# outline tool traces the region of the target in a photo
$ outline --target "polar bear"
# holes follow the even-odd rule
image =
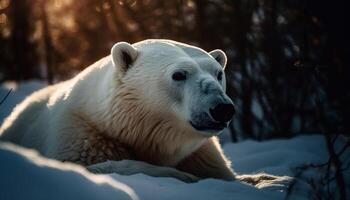
[[[171,176],[187,182],[190,182],[209,177],[227,180],[235,180],[235,174],[232,170],[230,161],[224,154],[216,136],[227,126],[235,112],[235,107],[231,99],[225,94],[226,84],[224,69],[227,61],[225,53],[220,50],[214,50],[209,53],[199,48],[170,40],[146,40],[132,45],[125,42],[116,43],[111,50],[111,54],[95,63],[70,80],[39,90],[20,103],[5,121],[0,130],[1,140],[9,141],[25,147],[37,149],[44,156],[85,166],[91,171],[97,173],[115,173],[125,174],[144,173],[153,176]],[[254,177],[248,177],[247,181],[254,182]]]

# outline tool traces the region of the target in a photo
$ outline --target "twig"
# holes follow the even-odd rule
[[[345,200],[346,198],[346,194],[345,183],[341,168],[342,168],[342,164],[334,150],[333,144],[331,142],[329,135],[326,134],[325,136],[326,136],[327,147],[330,154],[330,156],[334,165],[336,169],[335,175],[336,179],[336,183],[337,182],[341,200]]]
[[[0,103],[0,105],[2,105],[12,91],[12,87],[3,98]]]
[[[338,154],[337,152],[337,156],[341,156],[346,150],[350,145],[350,143],[347,142],[339,152]]]

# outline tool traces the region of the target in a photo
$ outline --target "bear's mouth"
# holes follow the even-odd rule
[[[218,122],[211,119],[209,115],[205,112],[196,112],[198,113],[193,113],[190,119],[189,118],[189,123],[194,129],[203,133],[207,133],[203,135],[211,136],[214,135],[218,135],[223,129],[227,127],[229,123],[227,122]]]
[[[189,122],[193,128],[199,131],[207,132],[211,132],[215,131],[216,132],[221,131],[228,126],[228,123],[222,122],[223,123],[215,122],[203,123],[199,124],[192,121]]]

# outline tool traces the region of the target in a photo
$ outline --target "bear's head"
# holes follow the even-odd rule
[[[111,51],[113,65],[117,70],[118,78],[120,83],[131,92],[136,94],[133,99],[137,99],[140,104],[147,107],[148,112],[155,113],[164,117],[172,120],[176,125],[193,130],[207,137],[216,135],[227,127],[235,112],[235,108],[231,99],[225,94],[226,86],[226,82],[224,70],[226,65],[227,58],[224,52],[220,50],[214,50],[208,53],[200,48],[168,40],[147,40],[131,45],[125,42],[120,42],[114,45]]]

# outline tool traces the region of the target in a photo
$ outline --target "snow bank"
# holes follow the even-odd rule
[[[238,182],[230,182],[213,179],[207,179],[191,184],[187,184],[172,178],[156,178],[141,174],[126,176],[116,174],[104,175],[92,175],[79,166],[71,164],[66,164],[40,157],[31,150],[26,150],[6,144],[0,147],[0,199],[73,199],[135,199],[137,198],[154,200],[169,199],[179,200],[194,199],[283,199],[286,194],[287,187],[283,185],[273,188],[258,189],[246,184]],[[264,142],[248,141],[236,144],[228,144],[224,146],[225,153],[232,158],[234,170],[239,173],[247,173],[266,172],[275,175],[288,175],[293,176],[293,168],[309,162],[324,163],[327,157],[322,136],[316,135],[312,136],[303,136],[288,140],[275,140]],[[308,199],[307,189],[293,193],[292,199]]]
[[[77,165],[63,163],[58,161],[46,159],[39,156],[36,152],[6,143],[0,143],[0,200],[11,200],[32,199],[39,200],[84,199],[84,200],[117,199],[124,200],[129,199],[138,199],[132,189],[125,185],[107,176],[99,175],[99,176],[91,174],[81,167]]]

